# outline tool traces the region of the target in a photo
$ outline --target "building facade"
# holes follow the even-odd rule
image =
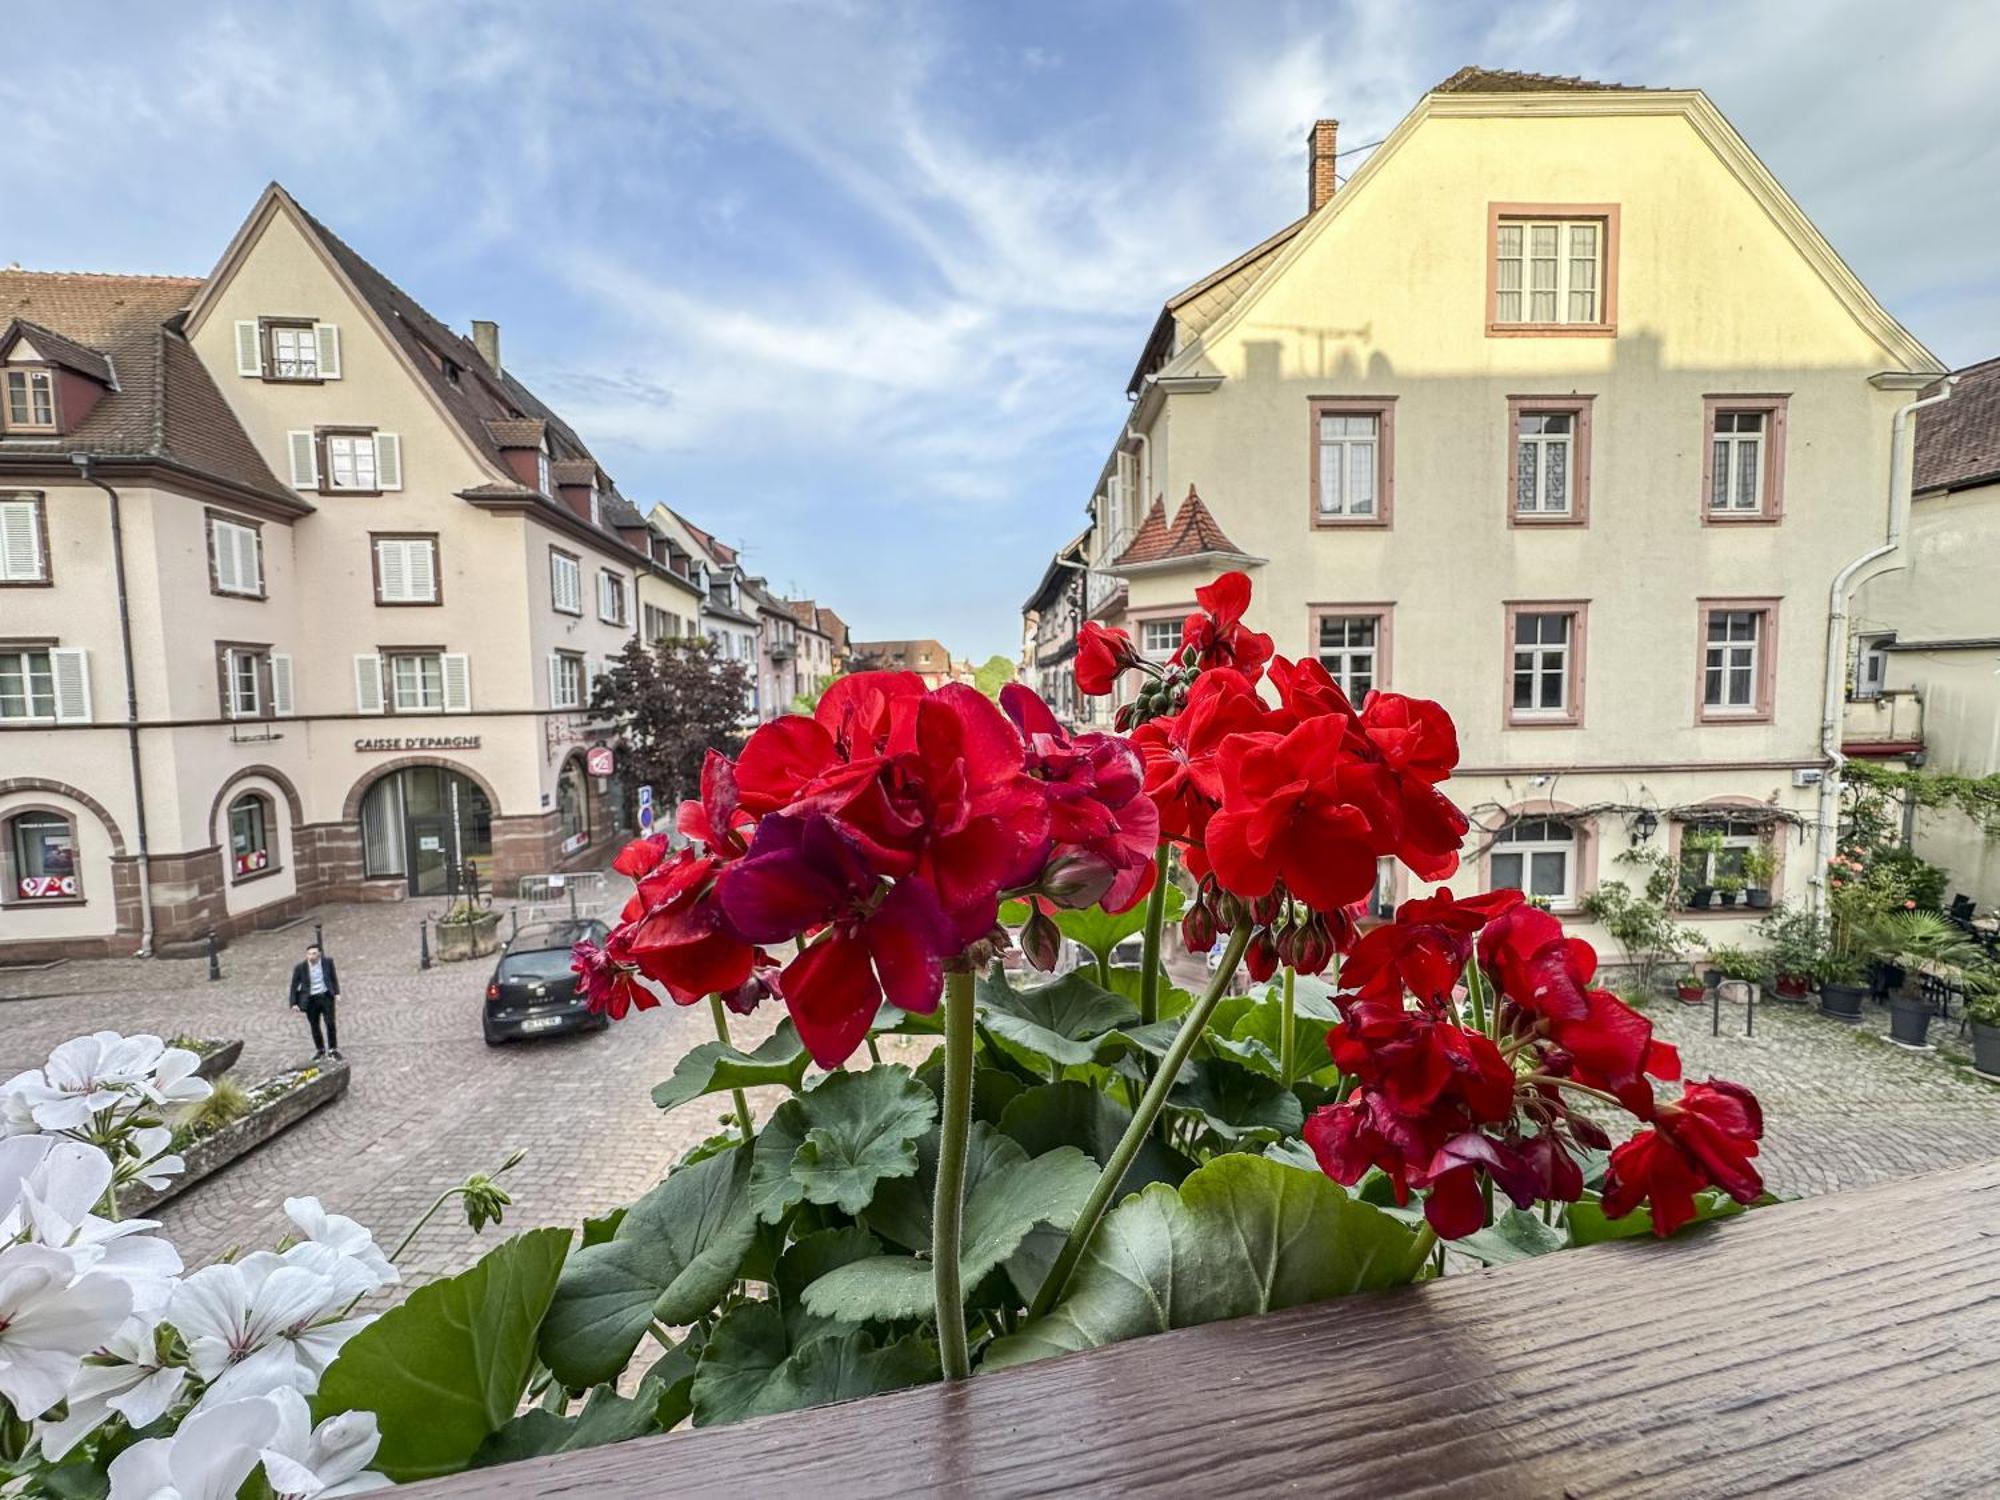
[[[592,775],[586,752],[612,736],[588,711],[593,680],[636,633],[681,633],[710,608],[691,550],[655,535],[573,432],[503,367],[494,324],[465,337],[445,328],[273,184],[205,280],[0,273],[0,536],[0,831],[7,876],[0,902],[0,955],[173,951],[280,919],[316,901],[442,894],[450,867],[473,863],[493,886],[602,861],[623,835],[627,800],[616,776]]]
[[[1842,749],[1847,754],[1971,778],[2000,775],[2000,607],[1992,596],[1995,560],[2000,557],[2000,359],[1959,371],[1947,401],[1916,416],[1913,493],[1904,545],[1857,592],[1852,615],[1852,645]],[[1948,872],[1951,892],[1971,896],[1982,911],[2000,907],[2000,841],[1974,818],[1948,807],[1915,810],[1908,829],[1915,852]]]
[[[1336,126],[1322,121],[1308,138],[1308,214],[1167,302],[1131,381],[1132,410],[1094,486],[1077,613],[1122,627],[1152,656],[1172,651],[1197,586],[1226,567],[1245,569],[1256,587],[1250,620],[1288,657],[1317,656],[1358,702],[1379,688],[1440,700],[1457,721],[1462,756],[1449,790],[1474,821],[1456,888],[1515,883],[1571,914],[1603,879],[1644,880],[1622,856],[1660,851],[1716,896],[1688,917],[1710,941],[1741,941],[1756,913],[1718,901],[1761,883],[1779,900],[1809,900],[1818,850],[1828,589],[1842,564],[1882,538],[1892,413],[1938,374],[1938,362],[1875,302],[1704,95],[1466,70],[1427,95],[1344,183],[1335,178]]]

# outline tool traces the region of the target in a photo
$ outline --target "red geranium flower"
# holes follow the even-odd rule
[[[1225,573],[1195,594],[1202,611],[1189,615],[1184,623],[1182,650],[1192,647],[1197,651],[1195,666],[1202,670],[1223,667],[1234,668],[1254,680],[1274,654],[1271,636],[1249,630],[1240,623],[1252,596],[1249,578],[1239,571]]]
[[[1430,897],[1406,901],[1397,908],[1393,921],[1364,934],[1349,953],[1341,973],[1342,986],[1362,993],[1400,996],[1406,990],[1424,1002],[1439,1004],[1457,982],[1472,953],[1477,932],[1496,916],[1523,901],[1520,891],[1506,889],[1462,899],[1441,888]]]
[[[1712,1078],[1704,1084],[1689,1084],[1678,1101],[1661,1107],[1654,1125],[1613,1150],[1605,1179],[1603,1206],[1606,1216],[1618,1219],[1650,1199],[1654,1234],[1665,1237],[1694,1217],[1693,1194],[1711,1186],[1719,1187],[1739,1203],[1753,1203],[1763,1190],[1762,1179],[1749,1160],[1757,1154],[1762,1130],[1761,1110],[1753,1094],[1741,1085]]]
[[[1081,891],[1096,887],[1095,901],[1109,912],[1125,912],[1148,894],[1154,882],[1160,817],[1154,804],[1142,791],[1143,763],[1129,740],[1107,734],[1087,733],[1070,738],[1041,697],[1019,684],[1008,684],[1001,689],[1000,704],[1025,741],[1024,769],[1040,784],[1048,800],[1050,871],[1062,870],[1055,886],[1070,885]],[[1093,871],[1090,881],[1079,883],[1078,875]],[[1044,891],[1056,894],[1045,879]]]
[[[1158,809],[1162,832],[1168,836],[1200,842],[1223,793],[1217,757],[1223,743],[1233,734],[1255,732],[1268,727],[1269,714],[1249,679],[1237,671],[1221,669],[1201,674],[1191,688],[1186,705],[1175,715],[1151,720],[1137,728],[1130,737],[1144,759],[1145,790]]]
[[[659,997],[639,981],[637,970],[617,962],[604,947],[585,939],[572,947],[572,971],[578,975],[576,987],[591,1014],[607,1015],[614,1020],[622,1020],[630,1010],[656,1008],[660,1003]]]
[[[614,960],[630,963],[661,986],[679,1004],[691,1004],[712,993],[733,989],[749,977],[755,956],[751,947],[729,927],[714,896],[715,877],[723,862],[689,847],[679,851],[641,878],[626,921],[617,931],[609,950]]]
[[[1125,670],[1140,665],[1142,660],[1127,633],[1123,629],[1105,627],[1093,621],[1084,623],[1079,632],[1074,671],[1079,692],[1086,696],[1104,696],[1113,692],[1118,676]]]

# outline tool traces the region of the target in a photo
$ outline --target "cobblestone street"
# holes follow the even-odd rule
[[[501,1229],[475,1238],[453,1212],[436,1218],[403,1259],[411,1284],[463,1267],[503,1234],[538,1225],[571,1225],[644,1192],[678,1153],[715,1129],[721,1105],[702,1100],[663,1117],[648,1096],[685,1050],[711,1037],[706,1009],[659,1008],[600,1033],[488,1049],[479,1034],[480,995],[491,961],[417,969],[417,904],[329,907],[317,914],[344,983],[339,1026],[354,1081],[345,1097],[164,1207],[159,1215],[192,1266],[281,1236],[285,1195],[306,1192],[367,1224],[391,1246],[442,1189],[524,1147],[528,1158],[504,1180],[516,1201]],[[1750,1084],[1763,1100],[1768,1132],[1762,1162],[1773,1190],[1790,1196],[1847,1189],[2000,1155],[2000,1087],[1972,1078],[1945,1052],[1917,1055],[1824,1019],[1802,1006],[1760,1004],[1755,1037],[1744,1037],[1742,1007],[1724,1007],[1722,1037],[1710,1038],[1710,1008],[1686,1006],[1656,999],[1647,1010],[1662,1035],[1681,1047],[1689,1077],[1718,1075]],[[58,1041],[99,1028],[245,1038],[235,1077],[246,1086],[311,1055],[304,1021],[283,1003],[287,974],[313,933],[311,920],[282,932],[247,937],[223,954],[224,981],[208,982],[205,961],[88,961],[0,974],[0,1078],[41,1062]],[[755,1043],[777,1020],[733,1018],[739,1043]],[[1957,1022],[1934,1025],[1934,1039],[1953,1047]],[[761,1119],[777,1101],[767,1090],[751,1100]]]

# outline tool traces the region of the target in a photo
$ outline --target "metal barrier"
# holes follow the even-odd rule
[[[575,910],[586,911],[607,899],[605,876],[603,871],[583,871],[569,874],[526,876],[519,880],[516,897],[524,906],[561,906],[567,914],[573,901]]]

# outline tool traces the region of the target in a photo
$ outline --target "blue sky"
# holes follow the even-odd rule
[[[972,658],[1018,649],[1018,608],[1054,547],[1071,535],[1125,408],[1123,385],[1162,298],[1298,215],[1304,192],[1302,134],[1315,116],[1338,116],[1343,146],[1377,140],[1423,91],[1465,63],[1706,89],[1882,300],[1950,364],[2000,354],[2000,94],[1990,83],[2000,12],[1976,2],[1928,4],[1890,27],[1878,2],[1725,4],[1063,3],[412,4],[73,4],[11,8],[9,49],[35,62],[0,77],[0,265],[205,273],[266,180],[274,178],[447,322],[499,321],[508,365],[573,420],[629,495],[668,501],[735,543],[780,587],[836,605],[863,636],[933,635]]]

